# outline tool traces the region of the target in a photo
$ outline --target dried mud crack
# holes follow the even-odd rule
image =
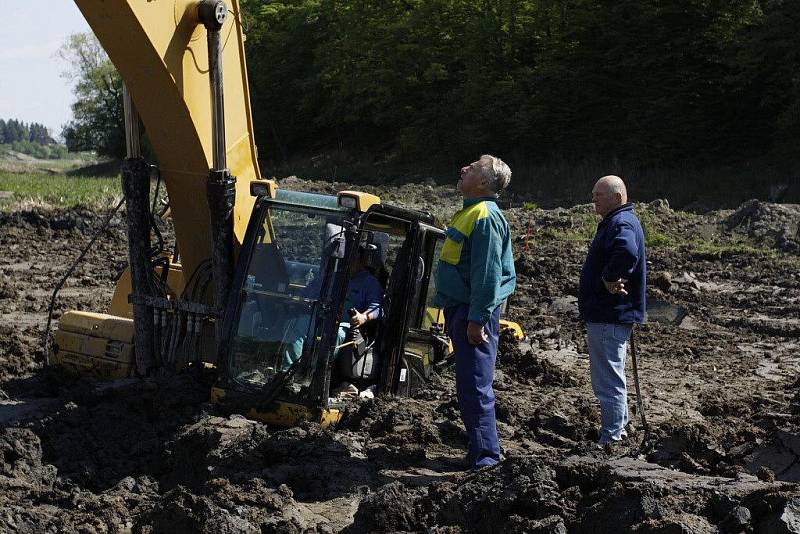
[[[312,424],[281,430],[219,411],[208,402],[211,376],[188,374],[126,383],[110,388],[45,369],[41,343],[50,293],[58,278],[104,217],[86,208],[0,213],[0,481],[0,531],[7,532],[719,532],[800,532],[800,395],[797,388],[800,365],[800,258],[795,244],[800,207],[752,202],[735,211],[695,215],[671,210],[664,201],[638,207],[651,235],[662,236],[649,252],[651,317],[656,319],[638,330],[642,386],[651,431],[644,444],[633,393],[628,442],[610,453],[596,450],[599,416],[588,378],[588,357],[576,307],[577,278],[593,219],[586,206],[545,210],[512,207],[506,211],[514,233],[518,289],[508,311],[530,337],[522,347],[509,338],[502,339],[496,376],[498,428],[506,459],[494,468],[467,474],[460,465],[464,444],[451,369],[445,369],[415,398],[353,401],[339,427],[326,431]],[[122,219],[115,219],[57,300],[56,317],[68,309],[105,310],[127,256]],[[386,199],[429,210],[444,220],[457,204],[450,192],[427,183],[374,189]],[[342,186],[290,180],[287,186],[328,191]]]

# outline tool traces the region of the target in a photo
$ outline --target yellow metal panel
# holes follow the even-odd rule
[[[521,327],[518,323],[510,321],[503,319],[499,321],[501,331],[508,329],[512,330],[516,339],[520,340],[520,341],[525,339],[524,333]]]
[[[296,425],[304,421],[313,421],[319,423],[322,428],[327,428],[331,425],[339,422],[344,413],[337,409],[331,409],[315,410],[303,405],[279,401],[273,403],[274,409],[267,411],[261,411],[251,407],[245,415],[247,418],[280,427],[288,427]],[[227,393],[223,388],[213,387],[211,391],[211,401],[216,404],[221,404]]]
[[[133,320],[106,314],[77,311],[67,311],[59,320],[59,330],[124,342],[129,344],[133,342]]]
[[[128,301],[128,296],[132,291],[130,269],[128,266],[123,272],[116,284],[111,304],[108,311],[109,314],[132,319],[133,317],[132,305]],[[175,294],[180,295],[184,287],[184,281],[181,264],[170,263],[167,275],[167,284]],[[156,272],[160,277],[161,269],[156,269]]]
[[[108,312],[108,314],[133,319],[132,305],[128,303],[128,296],[132,291],[130,267],[127,267],[117,281],[111,303]]]
[[[197,0],[74,0],[125,81],[160,162],[161,171],[170,199],[176,237],[183,257],[184,276],[189,277],[201,262],[210,256],[210,229],[205,184],[212,161],[212,126],[206,31],[197,21]],[[225,103],[227,164],[232,173],[238,178],[234,214],[234,228],[238,246],[242,241],[253,202],[248,193],[249,181],[260,178],[253,135],[239,0],[228,0],[229,15],[221,31],[224,99]]]
[[[111,360],[90,357],[86,355],[73,353],[63,350],[51,356],[51,363],[61,366],[68,371],[80,375],[108,379],[126,378],[132,375],[133,365]]]
[[[58,330],[55,334],[53,350],[54,355],[63,350],[67,352],[87,355],[93,357],[113,360],[122,363],[132,364],[135,360],[135,356],[133,350],[133,345],[119,341],[112,340],[75,333],[62,330]]]
[[[442,309],[434,307],[427,306],[423,317],[422,328],[424,329],[428,329],[434,324],[439,324],[442,328],[444,325],[444,314]]]

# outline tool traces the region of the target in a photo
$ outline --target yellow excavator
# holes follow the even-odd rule
[[[124,101],[128,156],[121,169],[129,246],[129,266],[117,284],[108,313],[69,311],[62,315],[49,355],[49,363],[79,374],[110,380],[179,371],[192,365],[214,366],[218,378],[211,392],[212,400],[228,409],[271,424],[286,426],[310,419],[325,426],[337,422],[343,414],[331,388],[338,379],[381,395],[410,395],[427,381],[436,365],[446,364],[451,348],[443,330],[443,314],[432,305],[437,259],[445,235],[429,214],[383,203],[373,194],[343,190],[335,196],[284,190],[260,176],[250,108],[241,10],[235,0],[78,0],[77,4],[125,82]],[[356,260],[372,272],[385,288],[380,318],[342,344],[337,334],[347,299],[347,289]],[[141,156],[138,127],[141,119],[158,159],[157,174],[166,186],[176,242],[174,253],[165,253],[160,234],[153,245],[154,213],[149,194],[154,167]],[[517,324],[501,321],[521,339],[523,333]]]

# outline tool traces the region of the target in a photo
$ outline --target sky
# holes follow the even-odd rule
[[[71,82],[60,75],[70,67],[55,54],[70,34],[91,31],[73,0],[0,0],[0,11],[8,15],[3,30],[3,43],[0,49],[0,119],[17,119],[27,123],[36,122],[46,125],[54,135],[60,134],[61,127],[71,119],[70,106],[74,99]]]

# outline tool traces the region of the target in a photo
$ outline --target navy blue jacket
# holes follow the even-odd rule
[[[646,299],[646,267],[644,235],[641,225],[633,212],[633,205],[629,203],[615,209],[606,215],[598,225],[596,234],[591,244],[581,272],[578,301],[580,318],[586,322],[626,324],[645,322]],[[615,281],[621,278],[627,280],[625,287],[627,295],[611,294],[605,286],[604,281]]]

